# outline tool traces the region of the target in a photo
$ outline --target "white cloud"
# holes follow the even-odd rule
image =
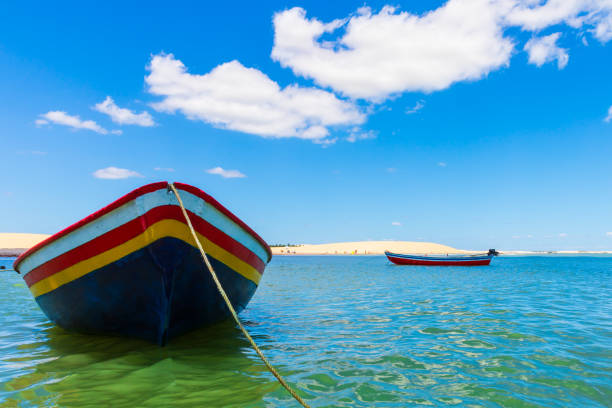
[[[173,168],[156,167],[153,169],[156,171],[160,171],[173,172],[176,170]]]
[[[441,167],[447,167],[447,163],[445,162],[438,162],[437,165]]]
[[[539,67],[548,62],[557,61],[558,68],[563,69],[567,64],[569,59],[568,50],[558,47],[556,43],[562,33],[554,33],[550,35],[542,37],[536,37],[531,39],[525,44],[524,49],[529,53],[529,63],[534,64]]]
[[[324,148],[328,147],[334,144],[335,144],[338,139],[336,138],[326,138],[322,139],[317,139],[311,140],[314,142],[313,143],[321,145]]]
[[[403,225],[401,223],[397,221],[394,221],[390,224],[393,226],[399,226]]]
[[[349,142],[353,143],[359,140],[363,140],[374,139],[377,137],[377,132],[373,131],[374,130],[364,131],[359,128],[354,128],[356,129],[352,129],[349,135],[346,139]]]
[[[297,7],[277,13],[274,17],[275,38],[271,56],[283,66],[291,68],[295,74],[314,79],[320,85],[332,88],[346,95],[378,102],[394,94],[410,91],[432,92],[444,89],[457,82],[481,79],[491,72],[509,65],[517,40],[507,29],[514,27],[527,31],[536,32],[555,25],[563,24],[574,28],[583,39],[587,32],[602,42],[612,39],[612,0],[450,0],[438,8],[418,16],[386,5],[378,13],[365,6],[350,16],[326,23],[314,18],[307,18],[305,9]],[[568,52],[552,44],[555,58],[562,69],[567,63]],[[544,57],[538,57],[537,46],[532,53],[535,62]]]
[[[398,170],[395,168],[391,167],[386,169],[388,171],[386,172],[393,173],[394,173]]]
[[[596,38],[603,43],[612,39],[612,2],[608,0],[552,0],[544,1],[522,0],[513,0],[506,3],[512,6],[504,16],[505,24],[512,26],[519,26],[525,30],[532,31],[538,31],[554,25],[565,24],[576,29],[585,28]]]
[[[246,175],[237,170],[228,170],[224,169],[221,167],[216,167],[206,170],[207,173],[212,174],[219,175],[223,177],[224,178],[242,178],[246,177]]]
[[[408,114],[412,114],[416,113],[424,107],[424,101],[422,100],[418,100],[420,101],[417,101],[414,107],[408,108],[406,109],[405,113]]]
[[[140,173],[128,169],[118,168],[113,166],[97,170],[93,173],[94,177],[101,179],[124,179],[134,177],[144,177]]]
[[[479,79],[491,71],[508,64],[513,47],[512,42],[503,37],[502,29],[497,22],[497,10],[485,0],[451,0],[443,6],[422,16],[397,11],[394,7],[386,6],[378,13],[373,13],[369,7],[363,7],[354,15],[344,20],[336,20],[326,24],[314,18],[308,20],[304,9],[296,7],[276,14],[274,18],[275,38],[271,57],[286,67],[290,67],[296,74],[311,78],[321,85],[331,87],[351,97],[375,100],[381,100],[392,94],[407,91],[422,91],[429,92],[444,89],[458,81]],[[345,29],[345,34],[333,41],[325,42],[318,41],[323,34],[336,32],[341,27]]]
[[[82,120],[77,116],[70,115],[63,111],[50,111],[39,116],[41,117],[34,122],[39,126],[52,123],[71,127],[78,130],[83,129],[90,130],[102,134],[107,134],[110,132],[91,120]]]
[[[606,236],[612,237],[612,232],[606,232]]]
[[[137,114],[126,108],[122,108],[118,107],[110,96],[108,95],[104,101],[95,105],[93,109],[110,116],[112,121],[118,124],[124,125],[128,124],[146,127],[154,126],[155,122],[149,113],[145,111]]]
[[[587,3],[595,3],[590,0],[558,0],[538,1],[529,0],[525,1],[514,1],[508,12],[505,16],[506,24],[513,26],[519,26],[526,30],[533,31],[537,31],[553,25],[564,23],[574,26],[581,25],[577,17]]]
[[[582,36],[581,38],[581,42],[582,42],[584,46],[588,46],[589,45],[587,40],[586,37]]]
[[[157,111],[172,112],[180,111],[190,119],[194,120],[198,119],[219,127],[271,138],[280,138],[293,137],[320,141],[329,135],[329,127],[364,123],[365,115],[352,103],[338,99],[334,94],[319,89],[302,87],[292,85],[282,88],[259,70],[245,67],[237,61],[233,61],[219,65],[207,74],[199,75],[188,73],[185,65],[171,54],[165,55],[154,55],[148,68],[150,72],[145,79],[151,93],[160,96],[164,99],[152,105]]]
[[[612,119],[612,106],[610,106],[610,109],[609,107],[608,112],[606,118],[603,120],[606,122],[610,122]]]
[[[558,236],[562,238],[566,237],[569,235],[566,233],[559,233]]]

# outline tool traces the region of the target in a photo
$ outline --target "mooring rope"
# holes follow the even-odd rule
[[[201,254],[204,261],[216,285],[218,290],[225,302],[233,317],[240,329],[251,345],[268,369],[276,378],[283,387],[305,408],[310,408],[308,404],[293,390],[269,362],[255,343],[240,321],[212,266],[199,240],[178,192],[173,183],[167,183],[175,195],[177,199],[188,226]]]

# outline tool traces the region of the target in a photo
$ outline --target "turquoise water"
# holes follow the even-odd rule
[[[240,317],[275,366],[313,407],[394,407],[417,406],[524,407],[611,407],[612,401],[612,257],[562,256],[496,257],[490,267],[403,267],[390,265],[384,257],[293,257],[274,257],[253,300]],[[0,271],[0,406],[134,406],[273,407],[297,406],[267,372],[238,330],[228,322],[184,336],[163,349],[139,341],[72,334],[52,325],[39,310],[18,274]]]

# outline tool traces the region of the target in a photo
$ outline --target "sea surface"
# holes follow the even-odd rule
[[[490,267],[428,267],[392,266],[383,256],[276,256],[266,270],[259,289],[241,318],[272,363],[313,407],[402,407],[413,406],[518,407],[612,407],[612,256],[561,256],[497,257]],[[180,337],[163,348],[140,341],[69,333],[49,322],[32,297],[19,274],[0,271],[0,407],[153,407],[293,407],[298,406],[267,371],[234,324],[227,322]],[[9,266],[12,261],[0,258],[0,263]]]

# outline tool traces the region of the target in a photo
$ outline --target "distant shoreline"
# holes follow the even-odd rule
[[[537,256],[560,255],[612,255],[612,251],[521,251],[520,253],[511,251],[506,252],[498,250],[500,256]],[[280,256],[284,257],[299,256],[331,256],[329,257],[338,256],[384,256],[384,253],[367,253],[359,254],[361,253],[353,254],[346,253],[332,254],[310,253],[273,253],[274,257]],[[475,250],[474,253],[478,253]]]
[[[488,248],[484,248],[478,251],[457,249],[452,247],[441,244],[428,242],[402,241],[358,241],[354,242],[343,242],[320,244],[305,244],[285,246],[276,246],[272,247],[272,252],[274,256],[293,255],[383,255],[385,250],[401,253],[422,254],[473,254],[487,252]],[[569,251],[565,250],[545,251],[532,251],[510,250],[496,249],[503,255],[542,255],[565,254],[612,254],[612,250],[602,251],[587,251],[581,250]]]
[[[30,248],[49,237],[51,235],[45,234],[15,233],[0,233],[0,256],[5,257],[15,257],[19,256]]]
[[[394,252],[405,252],[426,254],[467,253],[472,253],[472,251],[465,251],[441,244],[428,242],[398,241],[355,241],[353,242],[341,242],[321,244],[303,244],[295,246],[276,246],[271,248],[274,255],[378,255],[383,254],[386,250]]]
[[[583,254],[587,255],[591,254],[612,254],[612,250],[595,251],[579,250],[570,250],[548,251],[509,251],[499,250],[500,254],[503,255],[517,256],[524,255],[564,255]]]
[[[472,254],[485,252],[490,248],[483,248],[479,251],[458,249],[438,243],[414,241],[355,241],[351,242],[341,242],[321,244],[305,244],[270,247],[274,256],[295,255],[383,255],[385,250],[401,253],[428,254]],[[17,257],[38,243],[50,236],[45,234],[11,233],[0,233],[0,257]],[[603,250],[597,251],[575,250],[534,251],[512,250],[505,250],[497,248],[500,254],[513,256],[522,255],[586,254],[612,254],[612,250]]]
[[[26,251],[27,251],[28,248],[14,248],[6,249],[0,248],[0,257],[17,257],[19,256]]]
[[[498,250],[500,256],[536,256],[559,255],[612,255],[612,251],[522,251],[518,252],[514,251],[504,251]],[[384,253],[358,253],[354,254],[346,253],[331,254],[327,253],[324,254],[320,253],[279,253],[273,252],[273,256],[327,256],[384,256]],[[481,253],[476,251],[472,251],[468,253]],[[414,254],[424,255],[423,254],[414,252]]]

